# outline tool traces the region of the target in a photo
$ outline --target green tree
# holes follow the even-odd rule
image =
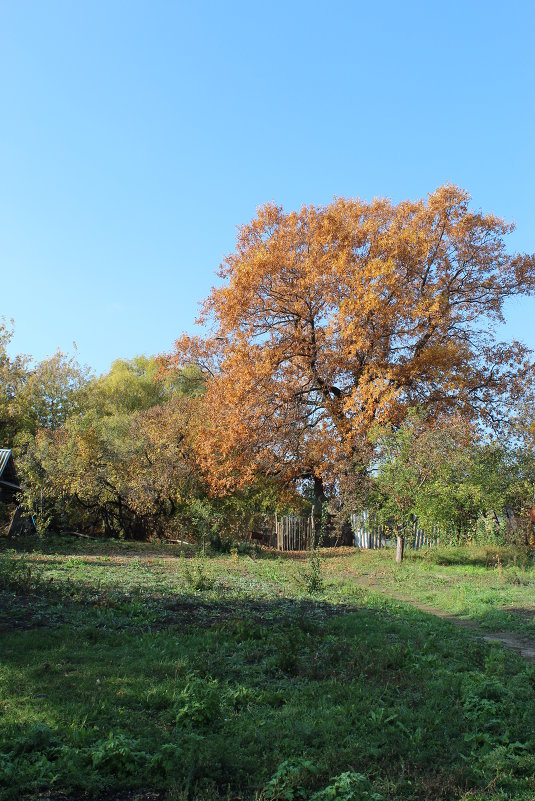
[[[39,362],[27,372],[24,382],[16,400],[16,409],[21,429],[34,434],[40,429],[56,429],[63,425],[70,416],[84,407],[84,391],[89,383],[90,369],[79,365],[75,356],[66,354],[58,349],[54,355]]]
[[[450,488],[452,479],[464,466],[464,462],[469,456],[469,449],[473,434],[472,430],[462,418],[432,420],[423,412],[412,407],[403,423],[398,428],[390,424],[372,429],[371,438],[376,450],[376,473],[371,502],[380,512],[384,519],[391,521],[395,529],[397,538],[396,561],[402,562],[406,534],[416,518],[425,521],[433,520],[437,505],[437,490],[444,485]]]
[[[8,348],[13,336],[13,320],[9,326],[4,318],[0,318],[0,447],[11,447],[21,426],[20,416],[17,401],[26,382],[29,359],[27,356],[19,355],[12,357],[8,354]]]
[[[478,519],[496,519],[507,514],[521,515],[530,500],[535,472],[535,464],[522,450],[497,441],[481,440],[474,428],[460,418],[432,421],[424,412],[412,409],[403,424],[396,428],[390,425],[376,428],[372,437],[376,450],[377,462],[370,503],[382,518],[393,523],[398,537],[398,560],[402,558],[406,533],[415,519],[424,525],[439,524],[442,529],[456,535],[474,535]]]
[[[19,462],[25,485],[25,504],[51,527],[92,529],[103,534],[139,538],[174,533],[188,517],[187,511],[190,500],[204,494],[197,477],[195,461],[190,452],[189,435],[197,409],[197,396],[202,389],[197,370],[189,370],[186,376],[168,371],[161,378],[159,360],[141,356],[131,360],[118,360],[104,376],[89,381],[49,383],[50,392],[27,393],[27,406],[34,414],[34,424],[20,440]],[[74,364],[60,360],[59,355],[54,377],[60,368],[70,368]],[[34,399],[50,401],[41,412]],[[64,392],[65,384],[73,391],[71,396]],[[71,373],[66,369],[60,375],[70,377]],[[75,370],[72,377],[77,380],[80,376]]]

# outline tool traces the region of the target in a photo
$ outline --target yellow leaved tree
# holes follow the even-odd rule
[[[259,209],[256,219],[239,229],[235,251],[226,257],[218,273],[224,282],[205,300],[199,322],[207,327],[206,337],[180,337],[169,360],[170,366],[200,365],[207,379],[196,445],[198,457],[213,492],[220,495],[250,482],[258,474],[279,476],[285,483],[313,478],[318,496],[325,486],[341,488],[361,474],[370,456],[369,430],[381,422],[401,423],[410,407],[425,407],[431,416],[454,414],[496,426],[503,422],[507,400],[520,392],[531,367],[528,350],[519,342],[497,342],[495,328],[501,321],[505,299],[533,291],[535,282],[535,257],[509,254],[504,239],[513,227],[497,217],[470,209],[468,193],[447,184],[420,201],[407,201],[338,199],[323,207],[308,206],[288,214],[272,203]]]

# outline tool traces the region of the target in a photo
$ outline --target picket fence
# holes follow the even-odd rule
[[[377,549],[395,546],[395,539],[388,528],[370,518],[369,511],[351,514],[350,520],[354,536],[355,547],[362,549]],[[438,526],[431,526],[428,530],[421,528],[416,521],[405,540],[405,546],[414,550],[439,544],[440,538],[440,531]]]

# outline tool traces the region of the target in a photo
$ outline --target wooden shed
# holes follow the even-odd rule
[[[0,449],[0,502],[12,502],[15,498],[16,493],[21,489],[20,484],[15,467],[11,449]]]
[[[35,523],[32,516],[27,514],[19,504],[17,494],[22,488],[16,470],[11,449],[0,449],[0,503],[5,505],[5,511],[7,515],[5,522],[8,536],[14,536],[26,534],[32,534],[36,532]],[[0,519],[0,529],[3,523]]]

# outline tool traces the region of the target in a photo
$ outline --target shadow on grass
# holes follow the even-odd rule
[[[209,597],[164,589],[125,591],[96,590],[63,577],[28,588],[16,587],[2,598],[36,615],[40,622],[0,635],[3,716],[0,741],[6,798],[27,798],[44,791],[85,792],[94,799],[135,788],[170,794],[169,798],[219,799],[235,795],[251,801],[286,759],[303,760],[282,770],[280,797],[307,799],[336,776],[349,771],[366,775],[373,789],[389,799],[516,798],[533,798],[535,767],[535,670],[503,649],[474,640],[471,634],[419,610],[375,593],[361,593],[361,604],[336,604],[313,599]]]

